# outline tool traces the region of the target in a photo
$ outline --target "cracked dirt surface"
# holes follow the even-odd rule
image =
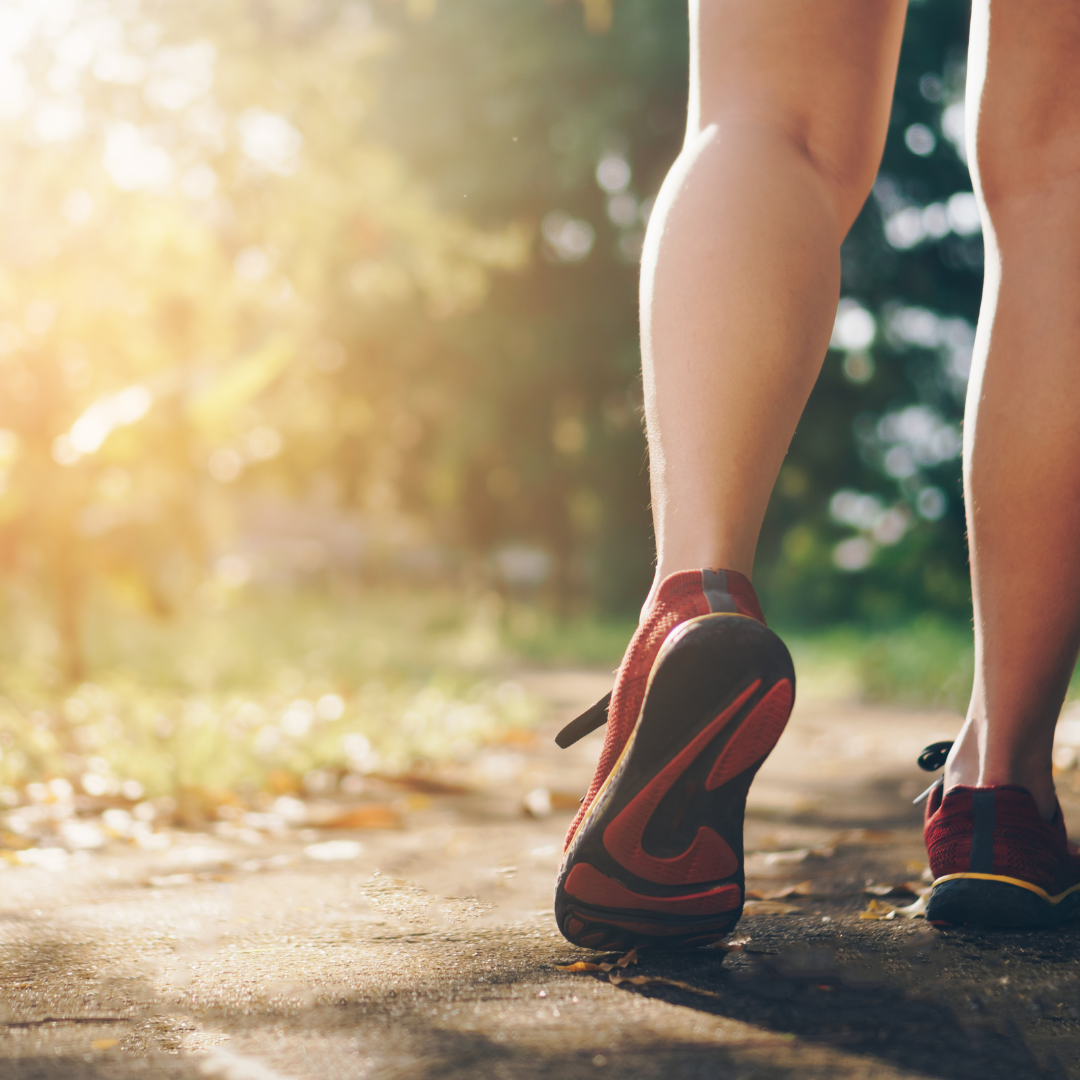
[[[865,919],[869,886],[918,881],[924,865],[919,812],[910,801],[926,782],[913,763],[923,744],[955,734],[959,717],[804,699],[752,793],[747,826],[748,888],[765,897],[737,928],[742,950],[642,956],[614,975],[669,980],[615,985],[607,972],[566,973],[559,966],[599,957],[566,944],[555,928],[549,901],[570,809],[531,819],[519,809],[527,789],[585,790],[600,744],[597,735],[562,753],[549,741],[559,725],[608,688],[608,676],[581,672],[528,674],[521,680],[549,703],[549,719],[521,754],[515,778],[483,790],[415,799],[401,830],[290,834],[266,841],[260,850],[216,836],[187,834],[194,873],[169,873],[159,854],[116,844],[60,871],[25,866],[0,871],[0,1076],[11,1079],[223,1076],[227,1080],[290,1078],[565,1078],[955,1078],[1080,1077],[1080,928],[1050,933],[936,932],[918,918]],[[327,861],[303,857],[306,846],[327,840],[354,840]],[[1080,799],[1063,791],[1067,819],[1080,826]]]

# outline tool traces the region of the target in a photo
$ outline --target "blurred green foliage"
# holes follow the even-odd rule
[[[849,624],[801,633],[798,628],[780,628],[795,660],[801,694],[822,699],[848,699],[874,704],[888,704],[966,712],[973,676],[973,650],[970,629],[937,614],[924,614],[900,626],[869,631]]]
[[[171,795],[194,786],[249,794],[269,790],[289,791],[314,769],[395,774],[436,763],[469,764],[488,744],[504,742],[539,719],[540,707],[512,678],[515,655],[503,639],[501,602],[494,595],[464,606],[457,591],[368,592],[360,605],[353,596],[329,598],[321,591],[280,594],[206,594],[172,620],[150,624],[136,613],[91,611],[97,633],[88,643],[88,662],[96,678],[60,691],[49,684],[53,632],[38,605],[26,599],[14,633],[10,625],[1,638],[0,785],[16,791],[28,782],[61,775],[77,783],[90,772],[115,795],[123,782],[134,780],[148,796]]]
[[[329,0],[92,0],[68,6],[11,0],[2,13],[6,79],[0,93],[0,172],[7,197],[0,218],[0,559],[15,620],[20,589],[52,603],[57,646],[54,680],[81,681],[114,609],[179,620],[221,588],[348,590],[358,583],[452,584],[473,598],[494,590],[557,621],[633,614],[646,591],[652,562],[637,340],[637,262],[649,205],[682,141],[687,74],[686,10],[677,0],[519,1]],[[764,528],[758,578],[770,614],[793,626],[857,619],[887,626],[923,611],[964,618],[969,607],[956,450],[964,358],[981,288],[981,236],[965,215],[970,184],[957,144],[967,10],[962,0],[911,4],[882,177],[844,247],[844,298],[836,341],[785,464]]]

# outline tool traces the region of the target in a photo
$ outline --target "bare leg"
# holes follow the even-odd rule
[[[986,248],[986,280],[965,419],[965,484],[975,612],[976,675],[968,720],[946,768],[946,786],[1016,783],[1029,789],[1047,819],[1056,807],[1050,760],[1054,728],[1080,644],[1080,213],[1080,87],[1075,76],[1080,60],[1080,7],[1071,0],[976,0],[973,15],[968,97],[973,158],[973,173],[983,205]]]
[[[780,10],[748,0],[692,0],[690,119],[685,147],[662,188],[648,231],[642,268],[641,301],[645,401],[658,558],[657,581],[677,570],[718,566],[751,575],[757,538],[773,484],[825,354],[838,298],[840,244],[870,190],[883,147],[906,5],[903,0],[787,0]]]

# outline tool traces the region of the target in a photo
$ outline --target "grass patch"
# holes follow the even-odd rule
[[[616,668],[636,627],[636,619],[610,620],[580,617],[569,620],[560,620],[548,612],[524,605],[513,605],[508,608],[502,624],[503,642],[506,649],[523,661],[543,665],[557,665]]]
[[[289,790],[314,771],[395,773],[442,762],[467,763],[487,746],[534,724],[543,710],[514,680],[515,671],[532,666],[616,667],[634,628],[633,622],[580,618],[562,622],[549,612],[489,594],[468,598],[454,592],[256,593],[210,590],[183,615],[163,623],[101,606],[90,611],[85,629],[90,677],[78,687],[63,686],[57,668],[57,644],[45,618],[17,595],[10,596],[0,635],[0,799],[31,782],[61,777],[97,793],[167,795],[198,787],[244,792]],[[896,628],[874,631],[848,626],[789,632],[780,629],[795,658],[801,696],[965,710],[974,668],[969,628],[928,615]],[[1080,696],[1076,679],[1069,696]]]
[[[966,709],[973,677],[973,653],[970,629],[934,616],[925,616],[897,628],[873,631],[847,626],[828,628],[813,634],[801,632],[785,636],[795,660],[797,676],[813,696],[855,699],[871,703],[887,703],[918,707],[950,709],[961,712]]]
[[[97,608],[89,613],[86,637],[90,677],[79,687],[64,687],[57,675],[55,646],[46,623],[28,608],[11,614],[1,628],[5,660],[0,666],[0,783],[10,791],[36,780],[60,777],[102,794],[139,790],[149,797],[197,787],[237,791],[286,790],[314,770],[397,773],[434,762],[470,760],[489,742],[535,722],[540,710],[511,677],[520,660],[503,644],[502,608],[497,598],[483,597],[471,602],[450,594],[398,595],[366,593],[350,597],[303,594],[210,594],[182,616],[165,623]]]

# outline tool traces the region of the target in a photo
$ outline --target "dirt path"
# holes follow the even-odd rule
[[[786,898],[759,901],[740,925],[741,951],[643,957],[615,974],[652,981],[615,983],[608,972],[565,973],[558,965],[599,958],[567,945],[555,930],[549,902],[569,809],[532,819],[520,811],[524,795],[583,791],[599,748],[598,737],[560,753],[549,740],[562,721],[608,688],[603,675],[564,673],[525,676],[528,688],[548,701],[550,716],[533,744],[497,748],[487,757],[485,787],[461,794],[398,792],[406,827],[398,830],[287,829],[275,838],[243,829],[179,835],[166,851],[115,844],[56,869],[22,867],[0,870],[0,1075],[6,1078],[222,1077],[231,1080],[363,1078],[705,1078],[1080,1077],[1080,931],[1045,934],[937,933],[918,918],[860,919],[872,899],[865,887],[918,880],[924,861],[914,796],[926,782],[912,763],[923,744],[955,733],[958,718],[804,700],[753,792],[747,829],[748,887],[765,898],[798,887]],[[882,915],[911,898],[880,902]],[[1065,808],[1080,825],[1080,802]]]

